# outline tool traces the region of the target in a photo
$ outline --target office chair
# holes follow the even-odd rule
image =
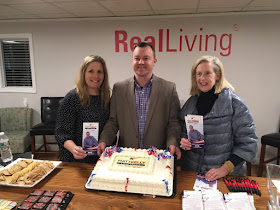
[[[64,97],[41,97],[41,123],[38,124],[34,126],[30,129],[31,145],[31,150],[34,157],[35,158],[37,154],[47,154],[54,153],[59,154],[59,151],[48,151],[47,146],[47,144],[56,144],[57,146],[57,142],[47,142],[46,139],[46,135],[54,135],[57,113],[60,103],[63,98]],[[35,136],[39,136],[39,135],[43,136],[43,143],[37,150],[36,147],[35,140]],[[44,150],[41,149],[44,147]]]

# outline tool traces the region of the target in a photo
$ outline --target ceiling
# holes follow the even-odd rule
[[[174,15],[191,14],[232,13],[255,13],[280,13],[280,0],[0,0],[0,21],[12,20],[13,21],[24,20],[57,19],[86,18],[109,17],[120,17],[143,16]]]

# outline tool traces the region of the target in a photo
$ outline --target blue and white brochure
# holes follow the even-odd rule
[[[84,122],[83,125],[82,145],[83,149],[86,151],[87,155],[92,155],[96,156],[97,154],[98,143],[99,129],[99,123],[97,122]]]
[[[185,117],[186,128],[187,132],[189,141],[190,140],[192,149],[203,149],[204,147],[204,139],[203,120],[203,116],[199,115],[188,115],[186,116]]]

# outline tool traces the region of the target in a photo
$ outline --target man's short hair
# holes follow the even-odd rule
[[[144,48],[145,47],[150,47],[152,50],[154,55],[154,59],[156,57],[155,50],[154,46],[146,42],[141,42],[139,43],[134,46],[134,50],[132,51],[134,51],[136,47]]]

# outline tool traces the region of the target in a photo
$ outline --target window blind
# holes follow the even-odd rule
[[[32,77],[30,61],[29,40],[12,40],[14,41],[8,40],[1,40],[2,46],[3,58],[4,74],[6,85],[6,87],[17,87],[19,86],[32,87]]]

